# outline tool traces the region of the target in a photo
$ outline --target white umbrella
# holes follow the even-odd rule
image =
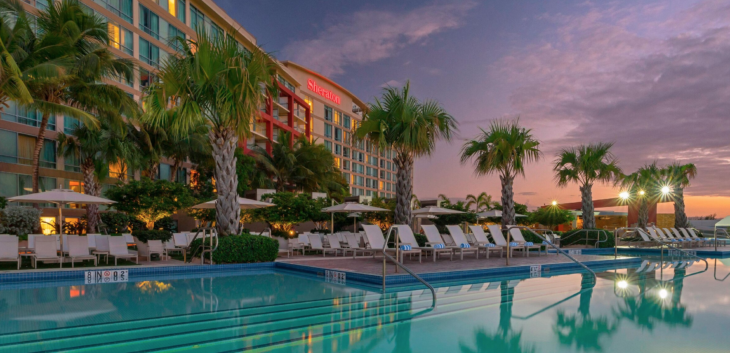
[[[411,211],[413,215],[439,215],[458,214],[462,214],[466,212],[461,211],[444,208],[433,206],[430,206],[419,209]]]
[[[353,218],[353,232],[357,232],[356,231],[357,218],[361,216],[361,213],[357,212],[354,212],[347,215],[348,218]]]
[[[79,193],[69,189],[54,189],[49,191],[12,197],[8,198],[8,201],[15,202],[50,203],[54,203],[58,205],[59,214],[60,230],[61,235],[63,235],[63,224],[62,209],[64,205],[69,204],[112,204],[117,202],[99,197]]]
[[[500,210],[492,210],[483,212],[477,214],[478,218],[489,218],[502,217],[502,211]],[[515,218],[528,217],[525,215],[519,214],[515,214]]]
[[[260,201],[239,197],[238,198],[238,202],[242,210],[255,209],[268,207],[275,206],[275,204]],[[198,209],[214,209],[218,199],[210,201],[193,206],[191,208]]]
[[[390,211],[390,210],[382,208],[367,205],[351,202],[346,202],[341,204],[335,205],[320,210],[325,213],[332,213],[331,228],[331,233],[334,233],[334,213],[339,212],[371,212]]]

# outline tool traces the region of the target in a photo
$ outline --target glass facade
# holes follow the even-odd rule
[[[133,23],[133,0],[94,0],[95,2],[100,4],[113,13],[129,23]]]
[[[139,46],[140,50],[139,57],[140,61],[141,61],[156,68],[159,66],[160,60],[160,49],[156,46],[144,39],[140,38],[139,41]]]

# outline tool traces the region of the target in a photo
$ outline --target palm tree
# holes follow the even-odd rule
[[[675,162],[663,169],[662,172],[668,187],[671,189],[670,196],[673,200],[675,213],[675,228],[686,228],[690,226],[685,210],[684,197],[683,190],[690,185],[690,180],[694,178],[697,174],[697,169],[695,165],[691,163],[683,165]]]
[[[563,149],[557,156],[553,169],[556,173],[556,180],[559,187],[564,187],[571,182],[580,184],[582,207],[583,229],[594,229],[596,226],[592,196],[592,187],[596,182],[605,183],[617,180],[622,174],[617,160],[610,151],[614,143],[598,143]]]
[[[108,119],[100,119],[100,128],[83,125],[74,129],[70,135],[60,133],[58,137],[59,145],[58,154],[68,158],[74,158],[79,160],[84,182],[84,193],[96,196],[101,196],[102,181],[108,176],[110,164],[126,165],[128,160],[139,153],[132,142],[127,138],[124,124],[111,124]],[[95,233],[99,219],[98,210],[98,205],[87,205],[88,233]]]
[[[264,148],[256,146],[253,150],[253,156],[261,170],[269,176],[278,192],[290,190],[300,190],[306,192],[313,192],[320,191],[341,193],[346,186],[346,182],[342,178],[340,173],[334,165],[334,158],[332,154],[324,145],[311,142],[304,136],[299,137],[292,143],[291,133],[283,133],[278,136],[276,143],[272,143],[272,151],[270,155]]]
[[[22,77],[22,73],[16,61],[15,56],[19,56],[23,54],[19,44],[27,41],[29,33],[27,32],[30,27],[26,16],[11,19],[9,16],[0,16],[0,112],[8,106],[8,101],[13,100],[23,105],[32,103],[33,99],[23,81]],[[5,5],[13,8],[12,12],[25,12],[19,2],[5,3]],[[2,8],[8,8],[3,5]]]
[[[177,136],[172,136],[164,143],[162,148],[164,156],[172,160],[170,176],[170,181],[175,182],[177,178],[178,171],[184,162],[194,159],[197,155],[204,156],[210,156],[211,149],[207,134],[207,127],[201,124],[188,135],[183,137]]]
[[[140,153],[134,160],[136,169],[140,169],[142,176],[152,179],[156,179],[159,171],[160,162],[164,156],[166,146],[171,143],[171,138],[166,129],[151,125],[145,122],[139,122],[135,124],[130,122],[128,126],[128,138],[132,140],[135,144]],[[180,141],[185,137],[179,137]]]
[[[53,115],[59,114],[78,119],[90,126],[98,126],[98,120],[88,112],[97,114],[106,113],[121,113],[131,117],[135,115],[139,108],[133,98],[120,88],[101,82],[106,78],[131,80],[134,66],[132,61],[118,58],[108,50],[109,35],[107,23],[99,17],[87,14],[76,0],[64,0],[38,12],[37,20],[37,32],[41,35],[36,37],[32,28],[27,28],[29,39],[23,43],[22,50],[26,51],[21,60],[17,60],[25,84],[34,102],[24,105],[28,110],[40,112],[42,116],[35,145],[32,164],[33,172],[33,192],[38,192],[40,156],[49,119]],[[13,9],[13,16],[22,17],[26,14],[11,5],[2,5],[6,9]],[[7,0],[3,3],[9,4],[13,0]]]
[[[513,185],[514,178],[518,175],[524,176],[524,165],[530,162],[537,161],[540,157],[539,142],[533,138],[530,129],[526,129],[519,126],[519,119],[512,121],[493,121],[488,130],[481,129],[482,135],[476,139],[466,142],[461,151],[461,161],[463,165],[473,159],[476,175],[489,175],[493,173],[499,173],[502,191],[502,226],[515,225],[515,215]]]
[[[394,162],[397,167],[397,174],[395,224],[411,224],[411,202],[414,160],[419,157],[429,155],[434,151],[436,140],[441,139],[450,140],[453,132],[457,129],[455,120],[444,109],[438,102],[431,100],[421,102],[416,98],[410,95],[410,83],[406,82],[405,86],[401,89],[392,87],[385,88],[382,97],[369,105],[369,112],[355,133],[358,138],[368,137],[372,142],[384,149],[392,148],[395,152]]]
[[[492,200],[492,196],[486,193],[487,192],[482,192],[477,196],[470,194],[466,196],[466,207],[471,209],[471,205],[475,207],[475,212],[478,213],[484,211],[488,211],[491,207]]]
[[[269,55],[257,48],[250,51],[240,47],[231,36],[212,36],[199,27],[196,39],[183,43],[183,54],[172,57],[165,62],[158,74],[159,82],[154,82],[148,88],[144,103],[148,111],[140,119],[154,127],[167,129],[174,136],[184,136],[201,124],[206,124],[215,164],[215,176],[218,199],[216,203],[216,225],[220,234],[237,234],[239,229],[240,209],[237,199],[238,178],[236,172],[236,160],[235,153],[239,139],[250,134],[250,123],[259,113],[259,108],[267,98],[267,93],[275,95],[275,63]]]
[[[646,228],[648,222],[649,202],[657,202],[661,196],[660,191],[661,171],[655,163],[645,165],[633,173],[622,177],[621,182],[622,187],[630,190],[632,197],[637,198],[639,203],[638,228]]]

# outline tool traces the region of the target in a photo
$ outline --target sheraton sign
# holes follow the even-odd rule
[[[341,104],[341,100],[339,96],[335,94],[331,91],[317,85],[315,81],[311,79],[307,79],[307,89],[337,104]]]

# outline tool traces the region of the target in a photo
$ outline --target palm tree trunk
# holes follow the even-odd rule
[[[81,166],[84,180],[84,194],[96,196],[97,190],[96,182],[94,178],[94,161],[90,158],[86,158]],[[96,233],[96,230],[98,222],[98,205],[88,204],[90,205],[86,205],[87,217],[87,233]]]
[[[639,207],[638,220],[638,228],[646,229],[648,222],[648,203],[646,198],[645,196],[641,198]]]
[[[596,225],[592,197],[592,184],[586,184],[580,187],[582,204],[582,209],[583,229],[595,229]]]
[[[44,142],[45,134],[48,122],[50,115],[49,113],[43,113],[42,120],[39,129],[33,155],[32,166],[32,183],[33,193],[39,192],[39,168],[40,156]]]
[[[171,167],[171,171],[170,180],[172,182],[176,182],[177,180],[176,178],[180,163],[176,159]]]
[[[683,195],[683,188],[675,188],[674,193],[674,197],[675,223],[675,228],[686,228],[690,227],[690,226],[685,210],[685,205]]]
[[[515,207],[514,203],[513,182],[514,177],[510,176],[500,175],[501,187],[502,187],[501,191],[502,193],[501,197],[502,205],[502,219],[501,224],[504,228],[509,225],[515,225]]]
[[[399,153],[394,161],[397,167],[396,206],[394,216],[394,224],[410,224],[411,218],[411,213],[410,202],[412,194],[412,176],[413,160],[412,156],[406,153]]]
[[[159,163],[151,163],[147,171],[147,175],[150,179],[154,180],[156,179],[159,172]]]
[[[240,223],[240,208],[237,191],[238,187],[238,177],[236,171],[237,158],[235,156],[235,150],[238,144],[238,137],[232,128],[228,128],[221,130],[212,130],[209,134],[213,151],[213,155],[215,162],[215,170],[216,186],[218,197],[216,204],[216,226],[220,235],[238,234]]]

